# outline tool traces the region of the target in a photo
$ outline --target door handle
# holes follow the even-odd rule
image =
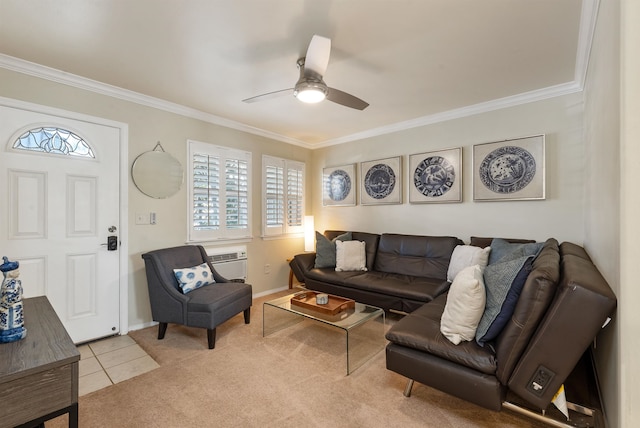
[[[116,236],[108,236],[106,244],[100,244],[103,246],[107,246],[107,250],[110,251],[116,251],[118,247],[118,237]]]

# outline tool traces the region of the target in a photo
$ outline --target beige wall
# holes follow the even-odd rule
[[[620,93],[619,89],[620,59],[620,34],[619,30],[620,12],[618,1],[601,1],[585,86],[585,106],[584,137],[588,152],[585,209],[586,214],[585,247],[617,295],[621,297],[620,266],[620,165]],[[595,348],[596,364],[602,390],[605,414],[611,427],[620,426],[619,405],[619,332],[621,319],[618,315],[611,324],[598,337]]]
[[[128,172],[136,157],[143,152],[153,149],[157,141],[186,167],[186,140],[191,139],[248,150],[253,153],[253,198],[253,240],[247,244],[249,262],[248,281],[253,284],[254,295],[287,286],[289,268],[285,260],[292,255],[303,251],[303,238],[270,240],[261,240],[261,154],[269,154],[310,163],[311,152],[307,149],[249,134],[160,110],[6,70],[0,68],[0,96],[26,101],[126,123],[129,130]],[[136,328],[152,322],[141,253],[149,250],[184,244],[186,239],[187,203],[187,192],[185,186],[175,195],[166,199],[154,199],[144,195],[137,189],[129,174],[129,210],[128,215],[129,237],[121,237],[128,240],[129,260],[129,326]],[[135,212],[157,212],[157,224],[153,226],[135,224]],[[269,274],[264,273],[265,264],[272,266]]]
[[[365,231],[457,236],[467,242],[472,235],[529,238],[541,240],[552,237],[582,244],[584,236],[584,179],[585,155],[582,134],[582,94],[574,94],[566,96],[449,121],[314,151],[312,175],[316,179],[321,176],[323,167],[340,165],[397,156],[403,156],[404,203],[400,205],[341,207],[323,207],[321,200],[321,185],[317,179],[314,186],[313,207],[317,229],[332,228],[361,230]],[[472,145],[535,134],[546,134],[546,199],[533,201],[487,202],[473,202],[472,185]],[[452,147],[463,147],[463,202],[440,204],[410,204],[407,197],[409,186],[408,155]]]
[[[640,313],[637,306],[640,301],[640,288],[637,281],[640,276],[640,252],[638,245],[640,234],[640,193],[637,188],[640,181],[640,169],[637,164],[640,157],[640,52],[638,48],[640,44],[640,2],[633,0],[622,0],[620,13],[621,21],[621,143],[620,151],[621,165],[621,214],[620,237],[621,248],[620,271],[620,286],[618,320],[619,327],[618,340],[620,352],[618,356],[619,373],[618,377],[619,399],[618,405],[619,417],[618,424],[609,426],[631,427],[637,426],[640,419],[640,409],[638,405],[640,401],[640,359],[640,342],[637,338],[640,331]]]

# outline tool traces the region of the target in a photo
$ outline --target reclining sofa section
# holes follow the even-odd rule
[[[547,408],[556,392],[567,378],[615,308],[616,297],[583,248],[574,244],[566,242],[559,246],[555,239],[549,239],[536,259],[519,298],[512,317],[494,342],[481,347],[474,341],[453,345],[440,332],[440,321],[448,294],[442,294],[397,322],[387,333],[386,367],[410,379],[404,394],[408,396],[414,380],[492,410],[500,410],[509,390],[540,411]]]
[[[456,237],[442,237],[395,234],[375,234],[360,232],[352,232],[352,240],[365,241],[366,263],[367,271],[356,271],[336,272],[334,268],[314,268],[315,253],[297,254],[289,264],[298,278],[304,278],[305,286],[309,289],[349,298],[388,310],[395,310],[408,313],[413,311],[447,291],[450,285],[447,281],[447,271],[454,248],[464,243]],[[330,240],[345,232],[343,231],[328,230],[323,234]]]

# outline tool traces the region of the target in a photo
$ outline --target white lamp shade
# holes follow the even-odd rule
[[[311,252],[315,251],[315,237],[314,216],[304,216],[304,251]]]

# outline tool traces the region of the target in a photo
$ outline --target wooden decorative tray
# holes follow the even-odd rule
[[[347,309],[355,308],[355,301],[350,299],[332,295],[328,295],[328,303],[320,305],[316,303],[316,294],[323,294],[323,293],[312,291],[305,291],[297,293],[291,297],[291,304],[325,314],[334,315]]]

